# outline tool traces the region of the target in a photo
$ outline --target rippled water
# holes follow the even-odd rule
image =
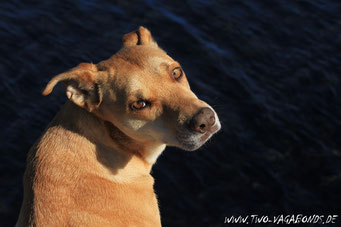
[[[188,153],[169,147],[160,158],[153,171],[164,226],[223,226],[224,217],[232,215],[263,214],[269,215],[286,213],[331,214],[340,213],[341,192],[341,99],[340,95],[341,55],[341,2],[328,0],[274,1],[204,1],[113,1],[80,0],[71,2],[61,1],[21,1],[0,2],[0,76],[2,82],[0,88],[1,102],[0,197],[0,226],[12,226],[17,218],[22,198],[22,186],[21,181],[25,166],[26,153],[66,99],[62,86],[58,87],[51,96],[43,97],[40,93],[50,78],[82,62],[96,62],[108,58],[120,48],[122,35],[136,29],[140,24],[149,28],[157,41],[172,57],[180,62],[185,70],[192,88],[200,97],[215,107],[223,123],[223,130],[199,151]]]

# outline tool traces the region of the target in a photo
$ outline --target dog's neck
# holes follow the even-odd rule
[[[108,134],[112,140],[119,149],[127,151],[140,157],[148,163],[152,165],[154,164],[159,156],[165,148],[166,145],[157,143],[147,142],[140,142],[133,139],[125,134],[115,126],[111,123],[107,121],[104,122],[104,123],[107,130]]]
[[[103,120],[91,113],[77,106],[71,102],[67,102],[57,118],[55,124],[57,124],[84,137],[98,148],[102,149],[96,149],[98,158],[104,165],[110,169],[114,167],[109,166],[112,158],[113,163],[117,163],[117,159],[126,160],[125,166],[129,166],[129,162],[134,162],[134,165],[138,164],[144,167],[148,173],[158,157],[165,148],[166,145],[154,143],[141,143],[129,137],[111,123]],[[121,157],[114,157],[119,156]]]

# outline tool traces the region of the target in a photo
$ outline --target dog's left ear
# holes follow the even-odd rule
[[[142,26],[140,26],[138,30],[127,34],[123,36],[123,46],[127,46],[144,45],[148,45],[152,47],[158,47],[157,43],[154,40],[150,32],[147,28],[145,28]]]
[[[66,94],[69,99],[77,105],[91,112],[92,111],[101,104],[102,98],[102,92],[99,81],[102,76],[101,74],[106,73],[103,71],[98,71],[97,66],[93,64],[86,63],[82,63],[74,68],[64,73],[58,75],[51,79],[42,93],[44,95],[49,95],[57,83],[60,82],[64,83],[66,86]]]

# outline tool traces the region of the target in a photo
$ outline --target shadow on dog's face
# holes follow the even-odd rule
[[[82,64],[68,72],[60,75],[51,80],[43,94],[49,94],[56,83],[62,80],[67,86],[67,96],[75,103],[105,120],[110,122],[126,135],[141,143],[150,143],[176,146],[185,150],[195,150],[205,143],[210,137],[221,128],[218,117],[214,111],[208,104],[201,100],[191,91],[185,74],[179,63],[175,61],[162,50],[158,46],[147,29],[140,27],[138,31],[127,34],[123,37],[123,46],[121,50],[110,58],[95,65],[89,64]]]

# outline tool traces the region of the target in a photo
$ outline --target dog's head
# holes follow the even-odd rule
[[[96,64],[83,63],[72,69],[53,78],[48,84],[43,93],[45,95],[49,94],[57,83],[61,81],[66,85],[66,94],[71,101],[106,121],[110,122],[126,135],[142,143],[147,142],[176,146],[185,150],[195,150],[205,143],[211,136],[219,130],[221,126],[217,114],[207,103],[199,99],[190,89],[185,73],[179,64],[164,52],[153,39],[149,31],[141,26],[137,31],[124,35],[123,40],[123,46],[120,51],[107,60]]]

